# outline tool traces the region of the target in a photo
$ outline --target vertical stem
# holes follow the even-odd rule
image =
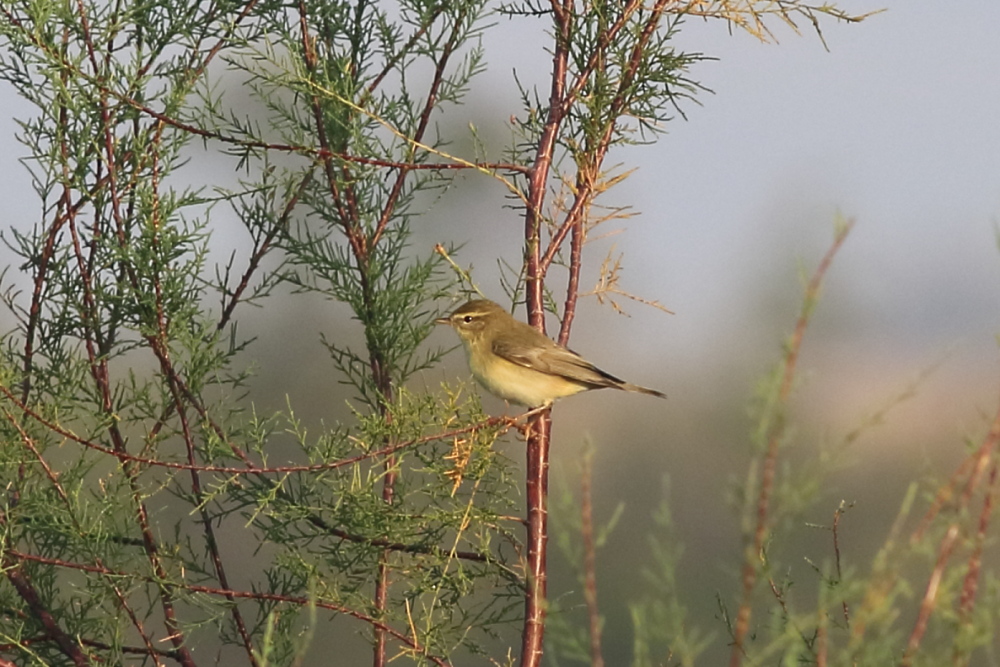
[[[377,287],[373,286],[371,276],[371,256],[391,215],[393,204],[401,193],[407,170],[401,169],[379,224],[369,239],[365,236],[357,205],[357,196],[352,186],[353,179],[345,166],[341,166],[339,175],[331,155],[335,152],[326,131],[326,124],[322,102],[318,96],[313,96],[312,103],[314,120],[320,145],[328,153],[323,162],[330,194],[336,204],[342,226],[356,264],[359,286],[362,293],[361,312],[357,313],[365,327],[369,328],[376,317],[374,293]],[[393,384],[381,343],[366,335],[371,375],[379,395],[379,413],[386,422],[392,419],[388,406],[393,400]],[[373,603],[378,616],[385,613],[388,603],[390,550],[386,549],[380,555],[377,570]],[[298,7],[305,62],[310,74],[316,71],[319,57],[314,48],[314,38],[310,37],[306,1],[299,0]],[[381,496],[384,502],[390,504],[394,501],[397,459],[391,455],[386,458]],[[386,645],[387,635],[384,624],[375,624],[374,629],[373,667],[385,667],[387,662]],[[358,3],[355,8],[354,20],[359,30],[364,16],[363,3]],[[439,85],[449,50],[439,65],[434,85]],[[425,109],[425,116],[429,116],[436,95],[434,89]],[[426,127],[426,121],[421,127],[420,132]]]
[[[527,539],[528,543],[527,566],[527,585],[521,659],[521,667],[538,667],[541,663],[546,612],[547,574],[546,564],[547,556],[547,541],[549,449],[551,429],[551,410],[545,410],[532,418],[528,440],[526,489],[528,516]]]
[[[545,328],[544,309],[544,286],[545,270],[541,263],[541,213],[556,141],[565,113],[564,100],[568,63],[567,45],[570,37],[571,12],[573,0],[551,0],[556,31],[548,115],[540,137],[535,160],[531,170],[525,223],[526,303],[529,324],[544,333]],[[524,667],[538,667],[541,662],[546,612],[547,570],[547,541],[549,449],[551,432],[551,410],[544,410],[532,418],[527,442],[526,461],[526,487],[528,522],[527,535],[527,584],[520,665]]]
[[[551,0],[557,31],[547,119],[539,139],[537,153],[530,172],[528,195],[525,219],[526,282],[525,287],[529,323],[543,333],[545,329],[543,292],[545,273],[541,260],[541,235],[542,205],[546,194],[548,175],[551,167],[556,140],[565,115],[565,88],[568,66],[567,44],[569,39],[572,0],[564,0],[565,4],[561,6],[557,0]]]

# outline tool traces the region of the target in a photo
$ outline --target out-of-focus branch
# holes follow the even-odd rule
[[[989,432],[978,449],[960,465],[959,471],[968,471],[965,486],[958,500],[958,508],[966,510],[986,471],[990,469],[988,486],[979,517],[977,532],[979,541],[969,560],[962,588],[959,610],[963,616],[968,616],[973,608],[979,573],[979,557],[981,542],[989,522],[997,478],[996,450],[1000,440],[1000,408],[999,406]],[[962,531],[961,523],[953,520],[948,527],[938,547],[938,555],[928,580],[916,619],[901,662],[901,667],[909,667],[916,656],[931,616],[937,604],[937,596],[945,569]],[[914,535],[914,540],[918,540],[942,506],[936,502],[945,495],[939,492],[935,503]],[[946,487],[952,489],[957,481],[959,472],[957,472]]]
[[[836,254],[843,244],[853,226],[852,220],[837,229],[834,240],[806,286],[802,309],[786,348],[781,382],[777,398],[776,417],[767,438],[767,443],[756,506],[756,524],[752,539],[746,550],[742,572],[741,601],[734,628],[730,667],[739,667],[745,654],[744,644],[749,632],[754,590],[757,579],[764,546],[771,524],[770,505],[775,479],[779,446],[784,434],[785,424],[784,414],[791,391],[802,342],[818,297],[825,276]]]
[[[596,549],[594,534],[592,502],[592,478],[593,450],[588,449],[583,458],[581,476],[581,535],[583,547],[584,596],[587,607],[591,657],[591,667],[604,667],[604,662],[601,645],[601,621],[597,598]]]

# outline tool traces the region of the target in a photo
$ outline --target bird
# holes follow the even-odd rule
[[[463,344],[472,374],[481,385],[491,393],[510,402],[533,408],[548,407],[558,399],[592,389],[611,388],[666,398],[662,392],[626,382],[602,370],[573,351],[556,343],[529,325],[516,319],[497,303],[486,299],[474,299],[457,308],[451,315],[434,320],[436,324],[449,325],[455,330]]]

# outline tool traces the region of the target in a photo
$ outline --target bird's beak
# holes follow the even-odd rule
[[[436,324],[443,325],[450,325],[451,323],[450,318],[446,317],[442,317],[434,320],[435,325]]]

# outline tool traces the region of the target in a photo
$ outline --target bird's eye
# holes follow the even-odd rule
[[[466,323],[471,323],[474,319],[474,317],[470,315],[466,315],[462,320]]]

